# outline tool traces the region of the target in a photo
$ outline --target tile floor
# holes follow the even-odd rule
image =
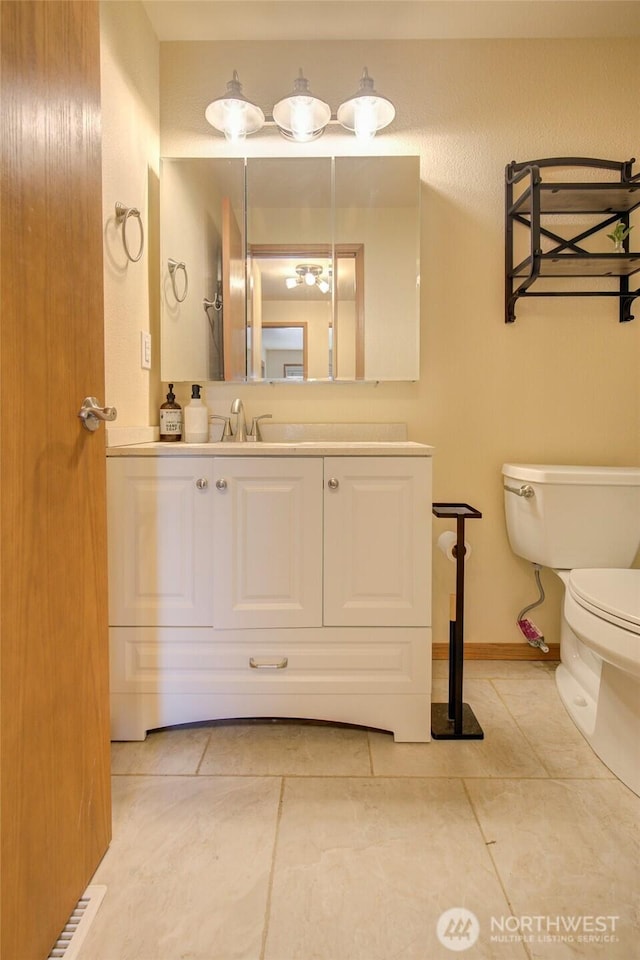
[[[199,726],[150,734],[144,743],[113,743],[114,834],[112,843],[92,882],[107,885],[107,894],[80,952],[80,960],[445,960],[459,954],[465,958],[627,960],[640,957],[640,837],[638,827],[640,801],[598,761],[564,712],[555,689],[552,663],[468,662],[464,691],[486,733],[483,741],[395,744],[390,734],[322,725],[265,722]],[[434,700],[446,700],[446,664],[435,663]],[[453,926],[441,914],[461,907],[475,915],[453,913]]]

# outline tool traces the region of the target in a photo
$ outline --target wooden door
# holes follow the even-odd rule
[[[108,492],[109,592],[109,621],[112,626],[211,626],[213,622],[212,579],[214,532],[212,527],[213,459],[209,457],[125,457],[110,457],[107,467]]]
[[[324,624],[334,626],[428,626],[430,622],[431,588],[431,460],[423,457],[342,457],[325,459],[324,482],[325,537],[324,552]]]
[[[319,627],[322,623],[322,463],[321,458],[243,458],[215,457],[214,523],[215,539],[214,564],[214,624],[215,628]]]
[[[3,960],[44,960],[109,844],[110,826],[105,471],[105,432],[88,433],[76,415],[85,396],[104,397],[99,37],[98,3],[92,2],[1,2],[2,157],[0,386],[1,432],[1,616],[2,874],[1,953]]]
[[[222,243],[223,323],[224,379],[228,381],[245,381],[247,373],[246,365],[245,260],[243,238],[229,197],[222,197]]]

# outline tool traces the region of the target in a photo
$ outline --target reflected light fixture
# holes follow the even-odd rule
[[[330,282],[322,276],[322,267],[315,264],[298,264],[295,269],[295,276],[289,277],[285,279],[285,284],[288,289],[292,289],[303,284],[311,287],[317,286],[322,293],[328,293],[330,289]]]
[[[389,125],[395,117],[395,108],[392,102],[378,93],[374,88],[373,80],[365,66],[358,91],[339,106],[336,115],[332,114],[329,104],[312,94],[308,80],[304,77],[302,67],[294,83],[293,91],[274,105],[271,116],[266,117],[262,110],[244,96],[237,72],[233,72],[232,80],[228,81],[226,94],[211,102],[204,113],[207,121],[230,141],[238,141],[260,130],[265,123],[275,125],[284,138],[298,142],[309,142],[319,137],[329,123],[336,123],[353,133],[360,139],[369,140],[380,130]]]

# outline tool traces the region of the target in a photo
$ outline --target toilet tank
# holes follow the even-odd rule
[[[502,469],[507,529],[511,548],[518,556],[550,568],[567,569],[598,567],[630,567],[640,545],[640,468],[626,467],[595,467],[505,463]],[[512,491],[531,494],[525,496]]]

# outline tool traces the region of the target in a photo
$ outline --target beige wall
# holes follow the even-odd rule
[[[638,153],[640,71],[637,38],[626,41],[456,41],[260,43],[163,43],[160,50],[161,154],[167,156],[230,156],[233,148],[207,126],[203,113],[206,104],[221,92],[233,69],[238,69],[246,93],[267,108],[287,90],[301,63],[315,90],[335,106],[354,86],[365,62],[380,89],[393,99],[399,111],[394,125],[364,152],[420,154],[423,185],[421,379],[418,383],[366,385],[214,385],[206,392],[210,408],[226,413],[234,395],[242,396],[250,416],[271,411],[275,419],[407,421],[410,438],[435,445],[433,499],[470,501],[484,517],[467,525],[474,552],[468,565],[466,635],[468,642],[518,642],[515,615],[536,593],[528,565],[511,555],[504,528],[500,468],[504,460],[617,464],[640,464],[640,302],[635,306],[637,321],[619,326],[616,305],[610,300],[535,300],[520,307],[515,325],[503,324],[503,173],[506,162],[539,157],[577,155],[626,159]],[[330,133],[313,145],[295,146],[264,132],[246,143],[247,155],[346,154],[360,150],[352,137]],[[434,559],[435,641],[448,638],[448,592],[453,589],[454,569],[438,551]],[[550,573],[543,574],[550,600],[534,616],[550,641],[558,641],[558,591]],[[435,520],[434,539],[452,524]]]
[[[103,152],[103,192],[106,402],[118,409],[117,425],[109,430],[110,439],[124,427],[157,424],[160,399],[159,368],[159,300],[160,284],[158,271],[159,153],[159,44],[141,4],[108,1],[100,3]],[[135,264],[127,261],[122,242],[122,228],[116,225],[114,211],[116,201],[140,209],[145,235],[144,253]],[[141,369],[140,331],[152,332],[153,371]],[[138,223],[132,219],[127,226],[127,241],[134,257],[139,247]]]

